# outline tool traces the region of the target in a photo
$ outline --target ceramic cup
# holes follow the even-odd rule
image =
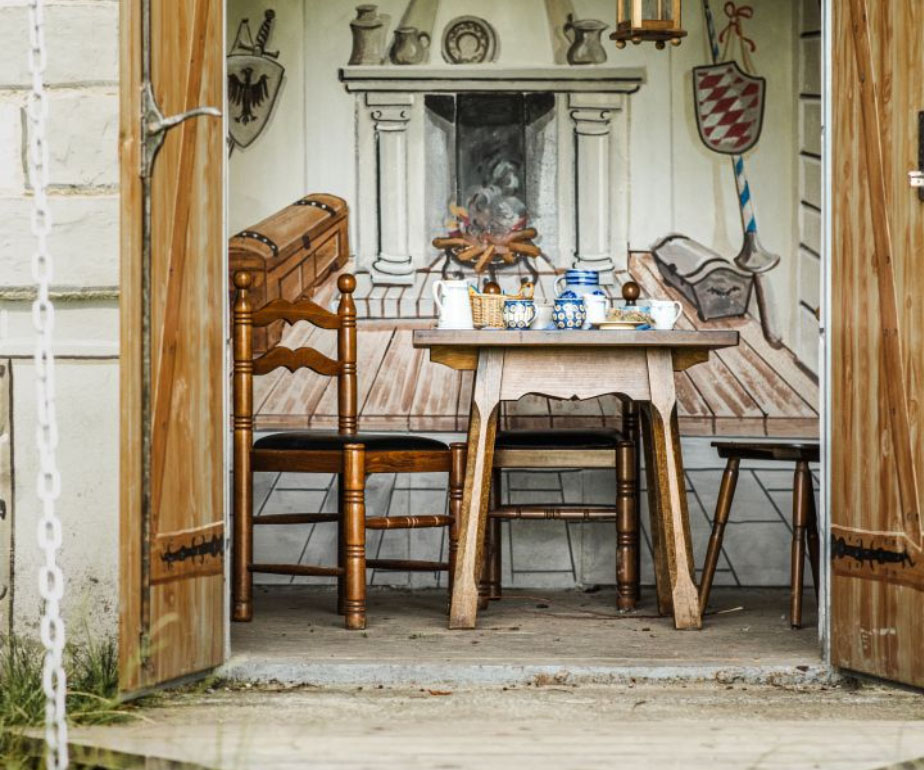
[[[681,303],[677,301],[665,300],[651,300],[649,312],[653,320],[653,325],[655,329],[662,330],[669,330],[673,328],[683,311]]]
[[[601,294],[585,294],[583,297],[585,305],[587,322],[591,324],[598,324],[606,321],[609,304],[609,298]]]
[[[534,319],[530,326],[531,329],[544,330],[553,326],[552,318],[553,306],[551,302],[535,302],[536,314]]]
[[[559,298],[554,301],[552,315],[552,319],[555,325],[558,329],[569,330],[581,329],[585,323],[586,317],[586,311],[583,299],[577,298]]]
[[[534,301],[530,299],[507,299],[504,303],[503,315],[505,324],[508,329],[516,329],[520,330],[528,328],[536,318],[537,312]]]

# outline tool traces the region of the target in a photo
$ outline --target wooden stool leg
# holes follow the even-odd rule
[[[466,453],[466,443],[453,443],[450,447],[449,505],[449,513],[452,517],[452,523],[449,528],[448,581],[449,594],[451,595],[454,577],[459,534],[459,526],[464,492]]]
[[[617,481],[616,518],[617,540],[617,605],[620,610],[634,610],[638,602],[639,590],[638,552],[639,548],[639,524],[637,490],[635,446],[631,441],[623,441],[617,448],[616,471]]]
[[[488,519],[484,546],[485,550],[481,579],[479,583],[479,609],[483,610],[487,608],[490,599],[498,600],[502,595],[501,581],[502,571],[502,549],[501,520],[492,517]],[[489,506],[489,511],[501,505],[502,478],[500,469],[493,469],[492,474],[491,500]]]
[[[700,613],[705,612],[708,602],[719,556],[721,551],[725,528],[729,518],[739,473],[740,459],[732,456],[727,462],[720,487],[714,519],[702,573],[699,593]]]
[[[343,496],[344,508],[342,517],[344,522],[344,574],[345,592],[343,605],[346,628],[356,630],[364,629],[366,625],[365,598],[366,594],[365,517],[364,495],[365,479],[364,457],[365,447],[360,444],[346,444],[344,448],[343,462],[344,468],[343,476],[344,486]]]
[[[337,476],[338,500],[338,505],[337,510],[339,514],[339,518],[337,524],[337,565],[342,571],[345,567],[345,533],[344,524],[345,520],[344,485],[344,474],[340,472]],[[337,612],[341,615],[345,614],[344,606],[345,592],[345,573],[341,573],[337,578]]]
[[[815,596],[817,601],[819,590],[819,554],[820,550],[816,504],[811,474],[809,473],[807,478],[808,510],[806,535],[810,567],[812,574]]]
[[[808,496],[810,492],[809,472],[808,465],[805,461],[797,461],[794,475],[793,496],[793,517],[792,524],[793,528],[791,554],[791,600],[790,619],[792,628],[796,629],[801,628],[805,549],[805,533],[809,507]]]

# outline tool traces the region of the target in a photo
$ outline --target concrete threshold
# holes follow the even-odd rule
[[[241,655],[233,657],[217,672],[219,676],[237,682],[327,687],[344,686],[413,686],[494,687],[607,684],[676,683],[709,682],[723,684],[742,683],[781,686],[830,686],[842,682],[842,676],[822,662],[815,664],[740,665],[721,663],[668,664],[660,662],[634,662],[623,665],[581,665],[567,662],[540,664],[376,662],[314,662],[299,658],[267,659],[256,656]]]

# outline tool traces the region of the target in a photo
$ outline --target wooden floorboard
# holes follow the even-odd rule
[[[678,328],[732,328],[741,334],[741,345],[717,352],[709,361],[676,376],[680,430],[685,435],[709,435],[818,437],[818,383],[800,367],[789,349],[773,349],[764,339],[759,323],[750,317],[701,322],[690,304],[663,283],[650,254],[633,254],[630,271],[646,295],[674,297],[685,306]],[[357,302],[377,317],[358,322],[358,375],[361,429],[425,432],[466,431],[472,381],[472,372],[457,372],[430,361],[425,351],[415,350],[411,344],[412,328],[427,328],[433,321],[420,318],[429,308],[432,286],[439,277],[439,266],[411,287],[371,287]],[[306,370],[293,375],[283,371],[255,378],[256,425],[258,429],[336,428],[336,383]],[[592,427],[621,427],[620,406],[615,395],[587,401],[560,401],[532,394],[515,403],[503,403],[500,416],[504,428]],[[315,345],[328,356],[335,353],[336,335],[299,324],[286,330],[283,341],[290,346]],[[319,288],[314,300],[328,307],[336,300],[335,274]],[[542,274],[538,295],[553,291],[554,276]],[[617,285],[609,293],[619,295]]]

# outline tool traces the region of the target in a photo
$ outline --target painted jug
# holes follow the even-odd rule
[[[573,269],[566,271],[564,275],[557,279],[556,285],[557,296],[561,297],[567,292],[572,292],[575,297],[582,297],[586,294],[593,294],[606,296],[606,292],[601,288],[599,280],[599,272],[591,270],[579,270]]]
[[[395,38],[391,53],[391,61],[395,64],[404,65],[417,64],[423,61],[430,44],[430,36],[425,32],[419,31],[416,27],[410,26],[397,27],[394,34]]]

